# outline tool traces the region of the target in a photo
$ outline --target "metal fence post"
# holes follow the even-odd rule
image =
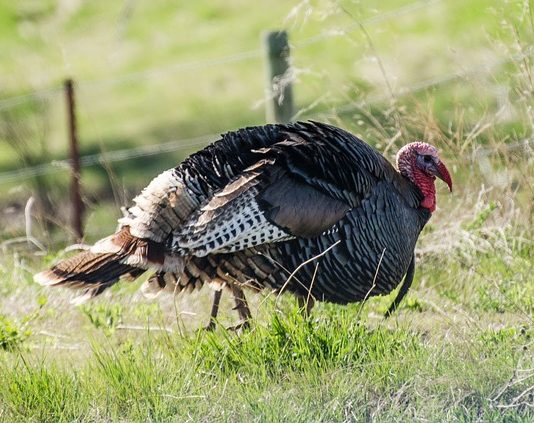
[[[293,107],[293,100],[290,63],[290,50],[288,40],[288,33],[285,31],[272,31],[264,34],[263,41],[265,48],[267,72],[267,88],[266,93],[267,97],[266,116],[266,120],[270,122],[285,123],[290,122],[294,114]]]
[[[81,196],[80,182],[81,174],[77,130],[75,107],[74,84],[72,79],[67,79],[64,84],[66,98],[67,110],[68,132],[70,144],[71,183],[70,187],[72,212],[72,226],[77,242],[83,238],[83,229],[82,225],[83,215],[83,204]]]

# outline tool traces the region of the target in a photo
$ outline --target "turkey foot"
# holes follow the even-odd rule
[[[240,330],[248,330],[250,327],[250,323],[247,319],[247,321],[242,322],[233,326],[227,327],[226,330],[236,332]]]

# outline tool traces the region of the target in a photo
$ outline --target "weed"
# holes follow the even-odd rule
[[[88,304],[90,305],[85,305],[80,308],[83,314],[87,316],[89,320],[94,327],[103,331],[105,335],[109,337],[114,334],[117,327],[121,322],[123,311],[123,306],[119,304],[111,304],[107,305],[103,304]]]
[[[6,316],[0,314],[0,349],[9,350],[13,350],[19,344],[31,335],[31,330],[27,328],[22,327],[18,325]]]
[[[5,315],[0,314],[0,349],[10,351],[14,350],[33,333],[30,327],[30,323],[39,317],[41,310],[47,303],[47,299],[43,296],[37,297],[38,309],[31,313],[24,316],[18,324],[12,319]]]

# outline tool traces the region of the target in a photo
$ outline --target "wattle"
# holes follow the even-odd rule
[[[418,169],[414,173],[414,181],[415,185],[419,188],[424,197],[420,205],[420,206],[425,208],[429,210],[430,212],[434,212],[436,208],[436,198],[435,181],[435,177],[427,175]]]
[[[424,208],[428,209],[431,213],[435,211],[436,205],[436,200],[435,195],[426,195],[420,205]]]

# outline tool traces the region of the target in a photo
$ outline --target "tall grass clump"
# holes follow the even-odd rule
[[[290,371],[298,371],[323,370],[338,366],[351,366],[355,369],[372,361],[385,359],[384,368],[407,353],[416,354],[421,346],[418,336],[402,329],[394,332],[385,327],[368,328],[344,309],[341,313],[324,314],[321,318],[305,320],[297,313],[292,313],[287,317],[275,312],[267,325],[257,325],[254,329],[239,336],[230,333],[216,334],[203,334],[191,344],[194,348],[192,352],[200,368],[210,372],[216,369],[225,373],[239,372],[252,375],[259,374],[270,377]]]
[[[5,382],[0,387],[3,402],[0,408],[9,421],[38,417],[40,421],[181,420],[193,416],[210,421],[247,420],[253,419],[305,421],[341,421],[419,419],[438,421],[485,421],[506,418],[528,421],[531,415],[529,389],[534,381],[531,328],[498,328],[480,331],[474,326],[462,337],[443,337],[433,341],[430,334],[413,330],[402,324],[374,324],[357,320],[358,310],[355,306],[348,310],[326,307],[316,319],[304,321],[296,307],[283,313],[274,311],[272,319],[254,324],[251,330],[238,335],[219,328],[213,333],[199,332],[181,336],[167,332],[147,332],[144,337],[133,336],[93,343],[90,354],[81,362],[77,362],[78,353],[66,354],[62,365],[52,364],[39,359],[26,360],[27,352],[11,361],[7,355],[0,365]]]
[[[89,398],[83,391],[80,372],[72,368],[64,369],[55,364],[46,364],[34,358],[28,358],[29,353],[21,351],[18,357],[9,356],[1,358],[0,363],[0,395],[2,399],[0,407],[0,417],[3,413],[9,420],[54,422],[83,421],[90,407]]]

